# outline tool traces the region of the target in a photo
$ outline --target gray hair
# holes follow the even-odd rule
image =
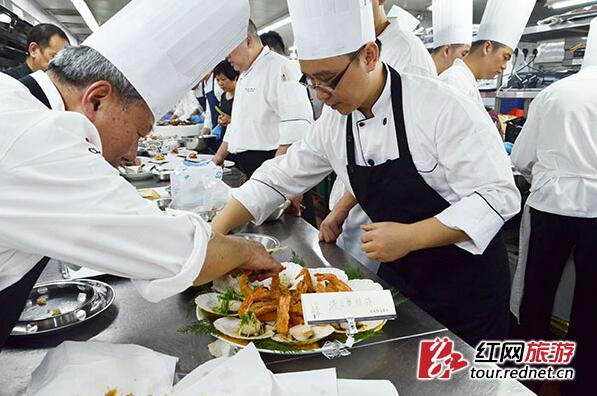
[[[49,62],[48,72],[56,77],[63,83],[80,89],[84,89],[95,82],[104,80],[110,83],[116,92],[118,96],[125,104],[129,104],[143,100],[140,94],[122,73],[109,61],[97,51],[90,47],[84,46],[71,46],[63,49]]]

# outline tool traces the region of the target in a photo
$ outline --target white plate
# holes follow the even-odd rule
[[[382,285],[369,279],[354,279],[347,282],[346,283],[350,286],[353,291],[382,291],[383,289]]]
[[[214,156],[209,154],[197,154],[197,158],[196,159],[192,159],[188,158],[188,153],[185,157],[186,160],[192,162],[205,162],[210,161],[212,160]],[[235,162],[227,160],[225,160],[224,163],[224,167],[229,168],[233,167],[235,166]]]
[[[222,316],[238,316],[238,312],[230,313],[225,315],[215,311],[214,312],[214,308],[218,308],[221,306],[221,302],[218,297],[222,295],[218,293],[206,293],[200,295],[195,298],[195,302],[198,308],[215,315]],[[239,305],[242,304],[242,301],[236,301]]]
[[[241,320],[238,318],[226,317],[222,317],[213,322],[214,327],[223,334],[230,337],[242,340],[255,340],[266,339],[271,338],[275,333],[272,325],[266,325],[264,333],[258,336],[243,336],[238,333],[240,325]]]

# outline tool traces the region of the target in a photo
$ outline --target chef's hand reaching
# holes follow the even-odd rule
[[[321,223],[320,228],[319,236],[319,240],[327,243],[331,243],[335,242],[342,232],[342,228],[345,221],[348,216],[349,212],[342,209],[336,206]]]
[[[363,244],[362,249],[367,255],[369,259],[378,261],[384,263],[395,261],[407,255],[416,249],[413,239],[415,234],[410,230],[411,225],[392,222],[382,222],[362,225],[361,228],[364,232],[362,239]]]
[[[249,241],[241,237],[228,236],[228,238],[237,239],[241,243],[245,243],[247,253],[246,258],[239,268],[243,270],[248,270],[253,272],[253,279],[256,280],[261,281],[278,274],[283,269],[282,265],[275,260],[272,257],[261,243],[254,241]]]
[[[288,197],[290,204],[286,210],[284,212],[288,214],[297,217],[301,217],[302,213],[302,210],[306,209],[305,208],[305,207],[306,206],[302,205],[303,195],[300,195],[296,196]]]

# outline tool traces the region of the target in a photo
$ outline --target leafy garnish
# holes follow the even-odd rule
[[[232,288],[228,288],[226,293],[222,295],[218,295],[218,299],[220,300],[220,307],[214,307],[212,310],[223,315],[227,315],[230,313],[229,306],[230,301],[235,300],[243,301],[243,297],[238,295]]]
[[[197,322],[184,327],[178,330],[179,333],[184,334],[209,335],[217,335],[221,333],[214,327],[212,322],[206,319],[204,319]]]
[[[251,324],[255,322],[259,322],[259,321],[252,310],[248,310],[245,314],[240,317],[241,322],[240,323],[241,326]]]
[[[394,302],[395,307],[397,308],[404,303],[408,301],[408,298],[404,297],[403,298],[399,298],[399,296],[401,296],[400,292],[394,289],[391,289],[392,295]]]
[[[348,277],[349,280],[359,279],[363,279],[363,276],[361,270],[358,266],[351,266],[344,271]]]
[[[296,263],[302,267],[306,267],[306,264],[302,258],[294,251],[292,251],[292,256],[290,260],[290,262]]]
[[[285,352],[296,352],[301,350],[290,345],[278,342],[271,339],[264,339],[262,340],[252,340],[255,346],[260,349],[265,349],[274,351]]]
[[[363,332],[359,333],[353,336],[354,340],[357,341],[363,341],[367,339],[381,335],[383,332],[383,330],[378,330],[372,329],[374,330],[370,330]]]

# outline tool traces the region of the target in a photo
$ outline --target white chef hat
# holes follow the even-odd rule
[[[433,0],[433,7],[432,11],[433,19],[433,46],[436,48],[449,44],[471,44],[473,32],[473,0]]]
[[[133,0],[82,43],[95,49],[119,69],[140,94],[150,108],[156,120],[160,118],[175,105],[180,98],[197,84],[203,76],[228,55],[247,35],[250,8],[247,0],[171,0],[167,1],[155,0]]]
[[[396,5],[393,5],[388,14],[388,18],[396,18],[396,21],[392,23],[397,23],[400,30],[412,32],[419,26],[421,22],[417,18],[407,11]]]
[[[357,50],[367,43],[376,41],[372,4],[370,0],[288,0],[288,7],[297,50],[298,58],[304,60],[324,59],[349,53]]]
[[[595,18],[591,21],[589,33],[586,46],[585,54],[582,67],[584,68],[586,67],[597,66],[597,18]]]
[[[506,45],[512,49],[516,49],[537,0],[488,0],[481,23],[477,40],[484,40],[494,41]]]

